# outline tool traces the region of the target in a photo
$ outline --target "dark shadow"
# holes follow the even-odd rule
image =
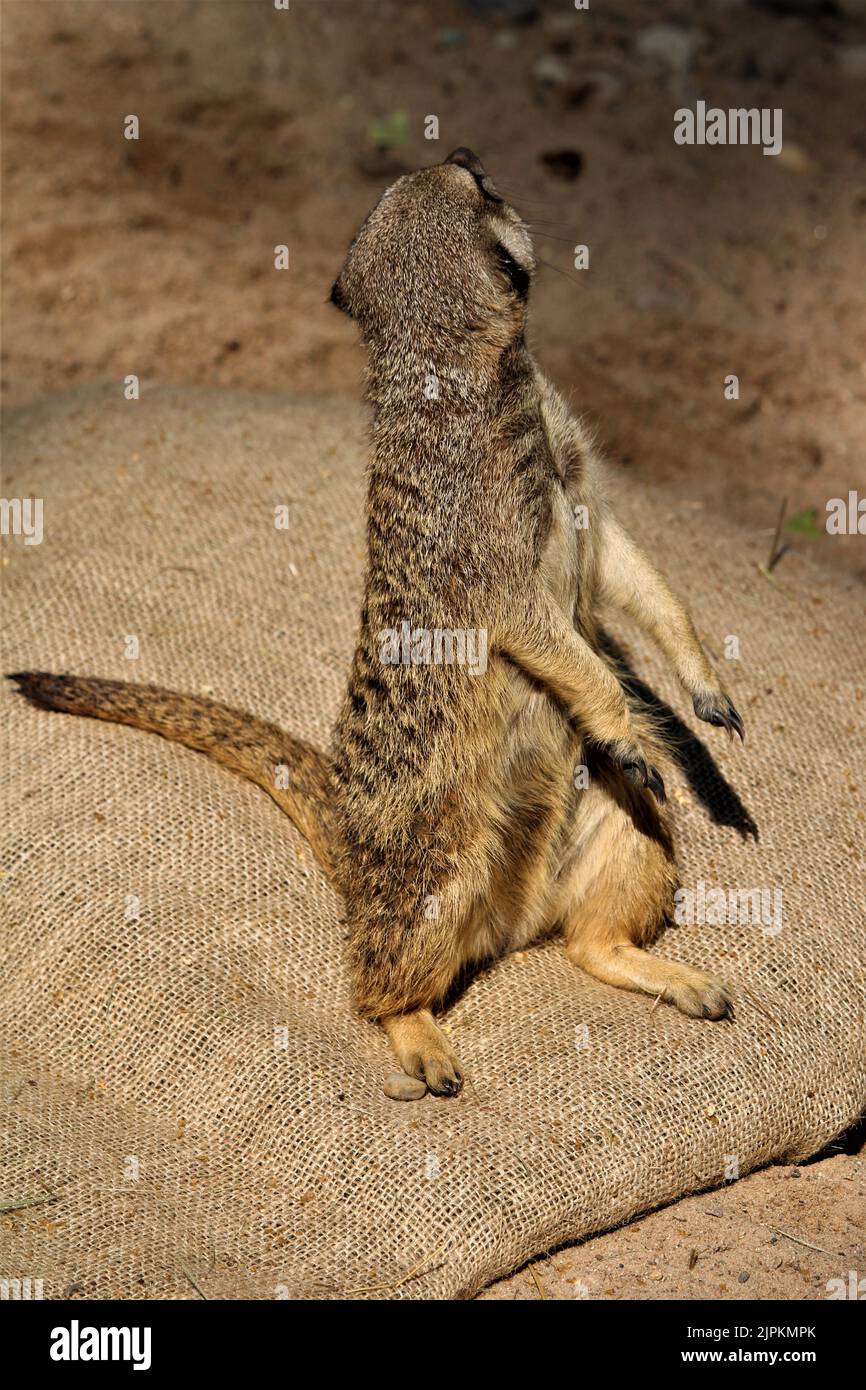
[[[863,1116],[844,1132],[816,1153],[797,1166],[803,1167],[841,1154],[856,1155],[860,1153],[866,1143],[866,1116]]]
[[[732,827],[743,839],[752,838],[757,841],[759,837],[757,824],[730,783],[724,777],[706,746],[663,700],[634,673],[620,646],[606,632],[600,632],[600,646],[618,666],[623,684],[632,696],[646,706],[669,745],[673,756],[696,796],[708,811],[714,823]]]

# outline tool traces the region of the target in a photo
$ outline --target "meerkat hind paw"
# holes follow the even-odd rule
[[[734,1019],[734,1006],[727,989],[721,982],[709,976],[703,976],[696,972],[690,979],[676,979],[671,981],[663,994],[666,1001],[673,1004],[682,1012],[692,1017],[714,1020]]]

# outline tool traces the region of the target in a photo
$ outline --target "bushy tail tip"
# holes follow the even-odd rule
[[[30,703],[39,708],[47,710],[64,710],[70,694],[70,679],[64,676],[45,672],[31,671],[29,672],[7,673],[6,678],[16,683],[18,690]]]

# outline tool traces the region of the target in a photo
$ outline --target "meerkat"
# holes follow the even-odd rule
[[[367,506],[367,566],[357,645],[329,756],[263,721],[205,699],[111,681],[29,672],[11,678],[40,707],[131,724],[204,752],[263,786],[300,829],[345,901],[354,998],[362,1015],[383,1025],[402,1069],[439,1096],[455,1095],[462,1085],[462,1067],[435,1016],[466,971],[558,931],[575,966],[608,984],[657,996],[694,1017],[716,1020],[733,1015],[730,993],[720,980],[646,950],[671,914],[677,878],[664,794],[665,745],[648,712],[627,691],[599,639],[599,609],[608,604],[630,613],[667,656],[699,718],[743,736],[743,723],[702,649],[689,613],[614,515],[606,498],[603,468],[587,433],[537,367],[524,336],[535,262],[529,230],[470,151],[461,147],[440,164],[405,175],[386,190],[356,235],[329,297],[357,324],[367,355],[366,390],[372,414]],[[407,626],[412,633],[485,633],[485,669],[427,660],[423,642],[397,660],[384,637]]]

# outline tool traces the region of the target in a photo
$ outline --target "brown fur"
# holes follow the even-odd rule
[[[718,1019],[731,1011],[725,987],[697,970],[663,961],[644,950],[671,909],[676,878],[660,773],[666,752],[646,713],[630,700],[598,641],[598,605],[611,602],[629,611],[661,643],[701,717],[743,734],[741,721],[705,658],[688,614],[609,511],[599,462],[585,433],[541,374],[525,344],[527,293],[534,267],[530,238],[517,213],[501,201],[474,155],[461,149],[441,165],[405,176],[387,190],[356,236],[331,296],[357,322],[368,352],[367,388],[373,414],[367,511],[368,563],[358,642],[330,761],[271,726],[206,701],[145,687],[29,673],[16,678],[30,698],[47,707],[135,724],[207,752],[263,785],[304,832],[346,899],[351,967],[358,1008],[383,1023],[402,1066],[441,1095],[460,1089],[461,1069],[433,1015],[466,968],[562,929],[570,958],[608,983],[661,996],[690,1014]],[[405,622],[413,629],[487,632],[488,668],[474,676],[463,664],[393,664],[383,659],[384,634]],[[291,790],[277,793],[272,770],[278,761],[290,764]],[[588,767],[589,787],[575,788],[574,768]],[[587,526],[575,526],[575,506],[587,508]]]

